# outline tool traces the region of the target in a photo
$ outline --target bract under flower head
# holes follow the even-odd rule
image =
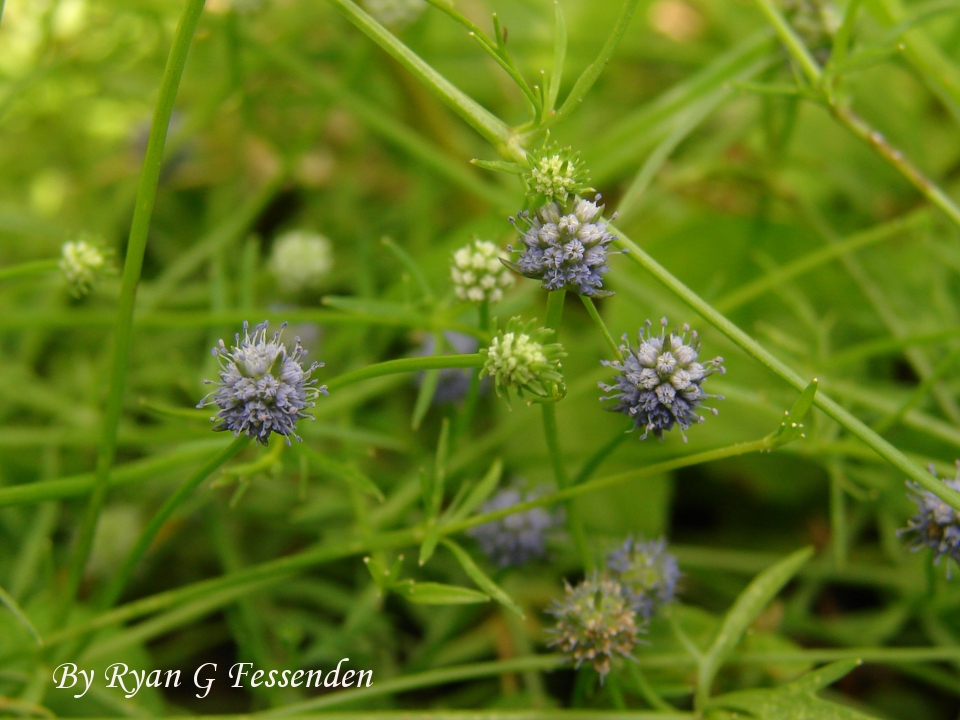
[[[456,294],[459,299],[478,303],[484,301],[497,302],[502,299],[504,289],[511,287],[515,282],[512,274],[501,262],[501,251],[494,243],[487,241],[475,240],[454,253],[451,269],[451,276]]]
[[[508,249],[521,254],[516,263],[505,262],[511,269],[528,278],[541,280],[543,288],[551,291],[565,289],[592,297],[604,297],[613,294],[602,289],[602,277],[609,269],[607,262],[610,244],[616,237],[608,232],[608,227],[602,216],[604,206],[597,204],[600,199],[598,194],[593,201],[578,198],[569,213],[552,201],[534,212],[524,211],[518,214],[519,221],[526,226],[521,235],[522,244]]]
[[[508,323],[506,329],[497,333],[487,348],[481,349],[480,353],[487,356],[479,377],[489,376],[493,378],[496,394],[505,393],[509,399],[511,388],[522,398],[527,393],[543,399],[563,393],[563,381],[560,360],[567,355],[560,344],[547,342],[556,332],[546,328],[534,329],[534,321],[524,326],[519,317],[514,317]]]
[[[639,347],[631,347],[625,334],[620,348],[624,361],[600,361],[618,372],[613,385],[599,383],[600,388],[611,394],[600,398],[601,400],[616,399],[618,404],[607,409],[624,413],[634,419],[635,427],[644,429],[641,440],[646,438],[651,431],[661,440],[664,432],[678,425],[682,433],[693,423],[705,420],[697,411],[704,399],[723,397],[704,393],[701,384],[712,373],[724,373],[723,358],[719,357],[704,363],[698,362],[700,343],[698,335],[685,324],[680,331],[666,334],[667,319],[662,318],[660,335],[652,334],[650,320],[638,333]]]
[[[482,551],[495,563],[501,567],[521,565],[531,560],[546,557],[546,546],[547,532],[561,522],[560,514],[538,507],[477,526],[466,532],[478,542]],[[507,488],[500,491],[482,506],[481,512],[486,513],[514,506],[522,502],[534,500],[541,494],[535,491],[523,493],[518,488]]]
[[[591,663],[602,679],[610,672],[612,659],[617,656],[628,657],[638,641],[637,634],[645,629],[623,595],[621,585],[613,579],[595,573],[574,587],[565,583],[565,597],[561,600],[555,600],[548,612],[557,618],[557,627],[549,631],[555,636],[548,645],[557,646],[573,660],[578,668],[585,661]]]
[[[83,240],[65,242],[63,246],[59,266],[70,288],[71,293],[78,298],[85,296],[91,291],[98,280],[108,269],[106,253],[90,242]]]
[[[256,326],[252,335],[248,333],[249,325],[245,321],[243,339],[238,333],[235,337],[235,346],[228,350],[222,339],[212,352],[220,361],[220,380],[217,389],[206,397],[197,407],[215,405],[220,409],[211,420],[219,423],[214,429],[218,431],[232,431],[236,437],[242,433],[266,445],[271,433],[281,434],[289,445],[291,436],[301,441],[295,430],[299,418],[312,418],[306,410],[316,404],[312,401],[320,393],[327,394],[326,386],[316,387],[318,381],[311,378],[312,372],[324,364],[317,362],[305,369],[300,361],[307,353],[296,337],[294,349],[291,354],[280,340],[282,330],[267,338],[267,321]]]
[[[634,611],[646,618],[651,617],[660,607],[671,602],[674,598],[680,573],[676,558],[667,551],[666,541],[661,539],[645,542],[635,540],[631,534],[625,541],[622,546],[608,556],[607,566],[615,575],[622,588],[624,594]]]
[[[933,551],[934,564],[938,564],[941,558],[945,556],[960,564],[960,512],[915,482],[907,482],[907,486],[912,490],[911,497],[918,505],[918,510],[915,516],[908,521],[907,527],[899,531],[901,535],[911,535],[910,547],[913,552],[927,547]],[[957,461],[957,473],[954,479],[945,479],[941,481],[953,490],[960,491],[960,461]],[[932,465],[928,469],[937,478],[936,472]]]

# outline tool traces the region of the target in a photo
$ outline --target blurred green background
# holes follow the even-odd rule
[[[390,321],[390,312],[434,313],[380,239],[389,236],[412,255],[435,291],[443,317],[474,324],[476,312],[450,298],[450,254],[476,235],[504,246],[515,238],[507,217],[525,202],[519,179],[470,167],[471,158],[495,159],[487,144],[327,3],[287,0],[246,3],[208,0],[179,91],[145,260],[117,466],[181,452],[179,461],[111,491],[82,594],[88,600],[129,548],[147,518],[196,464],[226,442],[205,421],[171,411],[195,406],[216,366],[208,348],[238,331],[242,320],[290,317],[326,380],[354,367],[416,352],[431,326]],[[795,71],[754,6],[737,1],[641,0],[613,59],[582,105],[551,137],[581,151],[609,211],[642,188],[618,224],[645,250],[779,357],[829,392],[919,462],[936,461],[947,475],[960,443],[957,368],[959,233],[902,176],[816,105],[791,94],[756,91],[792,84]],[[684,572],[679,613],[704,642],[748,579],[780,555],[811,542],[820,554],[749,636],[747,649],[958,644],[960,595],[939,571],[928,582],[925,555],[906,553],[896,533],[913,511],[901,476],[819,414],[809,418],[806,439],[775,453],[710,464],[594,493],[580,502],[591,548],[600,557],[629,532],[670,538]],[[84,233],[100,237],[120,268],[153,106],[181,3],[170,0],[7,0],[0,26],[0,266],[58,256],[61,244]],[[524,624],[489,606],[425,608],[377,595],[358,556],[316,567],[291,580],[134,638],[114,629],[97,636],[91,662],[168,668],[251,659],[263,667],[327,666],[346,656],[380,680],[449,665],[522,655],[545,646],[546,604],[583,571],[568,538],[559,538],[550,561],[500,573],[495,577],[528,612]],[[73,299],[56,273],[0,285],[0,489],[89,472],[95,464],[119,274],[109,275],[89,298]],[[163,530],[124,598],[129,601],[358,533],[346,486],[302,466],[296,448],[237,488],[235,476],[202,488]],[[854,34],[860,64],[846,74],[852,104],[864,118],[950,194],[960,178],[959,114],[944,86],[960,69],[960,22],[951,3],[914,3],[901,11],[917,21],[899,30],[884,17],[892,2],[866,1]],[[611,332],[634,334],[648,317],[697,326],[707,356],[724,355],[729,373],[708,381],[721,415],[661,443],[630,436],[598,470],[609,475],[682,454],[754,439],[772,431],[797,394],[702,321],[626,258],[617,258],[607,279],[616,296],[598,303]],[[317,422],[301,424],[307,446],[359,465],[391,499],[369,506],[378,531],[417,523],[417,469],[432,462],[441,420],[457,406],[436,404],[416,432],[410,425],[418,388],[408,375],[358,385],[317,403]],[[12,591],[42,634],[48,627],[83,498],[0,508],[0,584]],[[143,691],[132,700],[104,691],[73,702],[43,683],[49,667],[21,657],[0,668],[0,694],[68,716],[246,712],[303,699],[288,691],[229,692],[222,681],[204,702],[184,692]],[[570,297],[561,333],[569,395],[557,408],[565,461],[575,469],[627,424],[622,416],[602,412],[595,383],[608,378],[606,345],[578,301]],[[553,482],[536,408],[487,395],[451,458],[451,489],[484,473],[495,455],[532,486]],[[947,663],[866,665],[833,689],[880,718],[955,718],[960,711],[958,661]],[[447,78],[511,125],[524,120],[522,95],[451,19],[430,8],[396,34]],[[564,671],[533,678],[507,675],[356,702],[348,709],[567,706],[573,674]],[[509,31],[509,49],[529,79],[552,65],[553,3],[467,0],[456,7],[484,29],[494,11]],[[314,291],[285,294],[265,265],[275,238],[295,228],[320,232],[333,242],[334,269]],[[562,95],[600,50],[621,6],[611,0],[561,0],[570,36]],[[720,680],[723,690],[770,684],[795,676],[805,666],[768,663],[727,668]],[[493,316],[544,317],[545,294],[522,278]],[[404,571],[417,579],[469,584],[449,553],[418,569],[410,548]],[[321,303],[325,295],[383,302],[381,322],[338,316]],[[667,669],[649,673],[666,697],[688,704],[689,672]],[[782,268],[868,230],[875,235],[785,278]],[[0,612],[0,658],[31,640],[10,615]],[[656,622],[639,655],[678,651],[677,639]],[[901,417],[890,419],[926,377],[935,374]],[[611,698],[599,687],[583,703],[609,708]],[[250,448],[236,463],[250,462],[270,451]]]

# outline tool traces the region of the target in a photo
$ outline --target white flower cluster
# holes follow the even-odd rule
[[[330,272],[333,266],[333,257],[331,243],[327,238],[319,234],[306,231],[296,230],[284,234],[275,240],[270,260],[270,268],[283,290],[293,293],[318,287],[324,276]]]
[[[463,300],[475,302],[489,301],[496,302],[502,299],[504,289],[511,287],[515,281],[509,270],[500,262],[501,252],[495,244],[488,241],[474,240],[468,245],[460,249],[454,254],[451,274],[457,297]]]
[[[89,293],[98,279],[107,269],[107,260],[104,252],[95,246],[83,240],[64,242],[59,266],[74,296],[83,297]]]

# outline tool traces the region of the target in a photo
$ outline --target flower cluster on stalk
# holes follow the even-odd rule
[[[619,549],[610,554],[604,573],[595,572],[576,586],[566,585],[563,599],[554,601],[548,612],[557,618],[557,626],[550,631],[553,637],[549,645],[558,647],[578,666],[588,661],[600,675],[602,681],[611,668],[611,663],[617,656],[628,657],[653,616],[674,598],[679,572],[675,558],[667,551],[664,539],[648,542],[635,541],[631,535]]]
[[[703,363],[699,362],[700,344],[698,333],[684,324],[681,330],[667,333],[667,319],[663,317],[659,335],[652,333],[650,320],[638,333],[638,347],[631,346],[625,334],[620,349],[624,360],[600,361],[606,366],[614,368],[618,373],[612,385],[599,383],[600,388],[611,394],[601,397],[601,401],[611,399],[619,401],[608,410],[624,413],[634,419],[635,427],[644,429],[641,439],[645,439],[651,432],[661,440],[664,432],[678,426],[686,442],[684,431],[694,422],[701,422],[705,419],[698,411],[705,399],[723,397],[705,393],[702,388],[703,381],[713,373],[724,374],[723,357],[718,357]],[[716,409],[707,408],[716,415]]]
[[[212,352],[220,362],[218,387],[196,406],[215,405],[220,409],[211,420],[218,423],[214,429],[218,431],[231,431],[236,436],[244,434],[266,445],[271,434],[276,433],[284,437],[289,446],[291,437],[302,440],[295,432],[298,419],[313,417],[306,411],[315,405],[313,401],[320,393],[327,394],[326,386],[316,387],[318,381],[310,377],[323,363],[315,362],[306,369],[301,362],[307,352],[296,337],[292,353],[280,340],[282,329],[267,338],[267,322],[261,323],[249,334],[249,324],[245,322],[243,338],[237,333],[234,346],[228,350],[222,339]]]
[[[529,159],[530,167],[522,174],[533,209],[521,211],[516,218],[510,218],[521,234],[520,244],[507,248],[520,255],[515,262],[504,261],[507,266],[523,276],[541,281],[542,287],[550,291],[568,290],[591,297],[602,297],[612,294],[603,289],[603,276],[609,269],[607,263],[611,243],[617,238],[609,232],[598,193],[592,201],[584,197],[594,191],[587,186],[587,175],[577,155],[569,149],[559,150],[554,147],[546,147],[540,151],[531,153]]]
[[[932,551],[934,564],[938,564],[941,558],[945,556],[960,564],[960,512],[928,490],[924,489],[916,482],[907,482],[908,487],[912,490],[911,497],[918,505],[917,512],[908,522],[907,527],[899,531],[901,535],[910,536],[910,548],[915,551],[928,548]],[[957,475],[952,479],[942,479],[943,485],[960,492],[960,461],[957,461]],[[936,470],[930,464],[929,471],[937,478]]]

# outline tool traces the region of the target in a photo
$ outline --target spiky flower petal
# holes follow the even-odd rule
[[[915,482],[907,482],[907,486],[912,490],[911,497],[918,505],[917,514],[908,521],[907,527],[899,531],[901,535],[912,535],[910,548],[915,551],[929,547],[933,552],[934,563],[938,564],[943,555],[960,564],[960,513],[941,499]],[[941,481],[953,490],[960,491],[960,461],[957,461],[957,473],[954,479],[945,479]],[[937,478],[935,469],[930,464],[929,471]]]
[[[600,388],[611,394],[600,398],[601,400],[616,399],[618,404],[607,409],[622,412],[634,419],[635,427],[644,429],[641,440],[646,438],[651,431],[661,440],[664,432],[678,425],[682,433],[693,423],[705,420],[697,411],[705,398],[722,398],[722,396],[705,394],[701,386],[704,380],[713,373],[724,373],[723,358],[719,357],[704,363],[698,362],[700,343],[697,331],[691,332],[688,325],[683,325],[681,332],[666,333],[667,318],[662,318],[660,336],[652,334],[650,320],[638,333],[639,347],[631,347],[625,334],[620,349],[625,361],[600,361],[618,372],[613,385],[599,383]]]
[[[69,286],[71,293],[76,297],[83,297],[91,291],[98,280],[108,269],[106,254],[100,249],[86,240],[67,241],[63,244],[59,266]]]
[[[497,394],[504,392],[509,400],[511,388],[522,398],[525,392],[541,398],[547,398],[558,393],[562,394],[563,380],[560,359],[567,355],[560,344],[547,342],[556,332],[546,328],[534,329],[534,321],[524,326],[519,317],[514,317],[508,323],[505,330],[499,331],[493,338],[489,346],[479,351],[487,357],[479,377],[489,376],[493,378]]]
[[[561,600],[555,600],[548,612],[557,618],[557,626],[549,632],[555,636],[548,645],[557,646],[573,660],[578,668],[585,661],[591,663],[602,679],[610,672],[612,659],[617,656],[629,656],[637,642],[637,633],[645,630],[624,596],[620,584],[611,578],[595,573],[574,587],[565,582],[565,597]]]
[[[467,531],[478,543],[482,551],[496,564],[501,567],[521,565],[531,560],[546,557],[546,545],[547,533],[561,522],[561,514],[537,507],[523,512],[511,514],[504,518],[480,525]],[[481,512],[486,513],[511,507],[520,503],[536,499],[541,494],[535,491],[523,493],[518,488],[507,488],[500,491],[482,506]]]
[[[587,296],[601,297],[613,294],[602,289],[602,277],[609,269],[607,265],[610,244],[616,237],[608,232],[608,227],[602,216],[604,206],[597,204],[600,198],[598,194],[593,201],[578,198],[569,212],[556,203],[550,202],[535,212],[523,211],[518,214],[520,222],[526,226],[521,235],[521,245],[507,249],[521,254],[516,263],[506,263],[509,267],[525,277],[541,280],[543,288],[551,291],[565,289]]]
[[[478,303],[484,301],[497,302],[502,299],[504,289],[511,287],[515,282],[512,273],[500,262],[502,253],[494,243],[487,241],[475,240],[454,253],[451,274],[456,295],[459,299]]]
[[[589,179],[587,170],[580,158],[580,154],[567,147],[561,149],[555,142],[530,152],[528,158],[531,166],[522,176],[527,188],[527,193],[539,204],[550,202],[566,203],[569,197],[582,195],[591,190],[588,186]]]
[[[680,573],[676,558],[667,551],[666,540],[661,539],[644,542],[634,539],[632,535],[625,540],[622,546],[608,556],[607,565],[621,586],[625,597],[634,611],[646,618],[650,618],[659,608],[673,600]]]
[[[276,239],[270,256],[269,267],[283,290],[293,293],[318,287],[333,267],[332,247],[330,241],[322,235],[306,231],[295,230],[286,233]]]
[[[327,394],[326,386],[316,387],[318,381],[311,378],[312,373],[324,363],[315,362],[307,369],[300,362],[307,352],[296,337],[294,350],[290,354],[279,338],[285,325],[268,340],[266,321],[256,327],[251,336],[248,323],[244,322],[243,338],[237,333],[234,346],[228,350],[222,339],[212,351],[220,363],[218,388],[196,406],[215,405],[220,409],[211,421],[220,423],[213,429],[217,431],[232,431],[236,437],[242,433],[266,445],[271,433],[281,434],[289,445],[291,436],[301,441],[295,430],[298,419],[312,417],[306,410],[316,404],[312,401],[320,393]]]

